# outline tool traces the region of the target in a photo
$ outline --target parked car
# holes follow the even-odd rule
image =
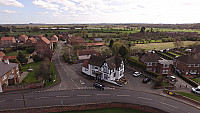
[[[175,76],[166,76],[166,78],[167,78],[173,82],[176,82],[177,81]]]
[[[147,83],[151,81],[151,78],[150,77],[146,77],[143,79],[143,83]]]
[[[195,88],[192,88],[192,92],[194,92],[196,94],[200,94],[200,86],[199,86]]]
[[[101,90],[105,90],[104,89],[105,86],[98,82],[95,82],[93,85],[93,87],[98,88]]]
[[[135,77],[139,77],[141,74],[141,72],[134,72],[133,76]]]

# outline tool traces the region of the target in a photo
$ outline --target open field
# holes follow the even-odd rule
[[[73,111],[57,112],[60,113],[147,113],[149,112],[145,112],[133,109],[123,108],[101,108],[99,109],[95,109],[87,110]]]
[[[165,43],[155,43],[141,44],[134,44],[136,45],[132,48],[137,49],[144,49],[148,51],[149,50],[155,50],[153,49],[159,50],[163,49],[174,48],[174,46],[173,42],[167,42]],[[186,46],[196,43],[196,41],[184,41],[184,46]],[[198,41],[198,44],[200,44],[200,41]]]

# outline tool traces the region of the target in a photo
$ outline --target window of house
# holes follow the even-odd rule
[[[116,77],[116,73],[115,72],[113,77]]]
[[[104,74],[105,73],[109,73],[109,71],[108,67],[104,66],[103,69]]]
[[[154,68],[154,72],[156,72],[156,68]]]
[[[163,74],[168,74],[168,70],[163,70]]]
[[[190,70],[190,73],[193,74],[197,74],[197,70]]]
[[[3,82],[7,77],[6,73],[3,77]]]
[[[18,66],[17,65],[16,70],[18,70]]]
[[[159,65],[157,64],[159,63],[155,63],[155,66]]]
[[[20,75],[18,70],[17,75],[19,76]]]
[[[164,63],[163,68],[169,68],[169,64],[165,64]]]
[[[88,71],[87,67],[86,69],[85,67],[85,71]]]
[[[104,74],[104,79],[108,80],[106,79],[108,79],[108,75],[106,74]]]
[[[194,64],[194,67],[199,67],[199,64]]]
[[[152,66],[152,62],[148,62],[147,65],[148,66]]]
[[[12,73],[14,73],[14,70],[12,68]]]
[[[152,68],[147,68],[148,71],[152,71]]]

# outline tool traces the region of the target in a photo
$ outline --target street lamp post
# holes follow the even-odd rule
[[[21,87],[22,95],[24,104],[24,108],[26,108],[25,100],[24,96],[23,87]]]

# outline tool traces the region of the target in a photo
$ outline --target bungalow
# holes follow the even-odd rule
[[[1,44],[11,44],[16,43],[16,41],[14,37],[2,37],[1,40]]]
[[[1,51],[0,52],[0,61],[2,61],[4,56],[6,55]]]
[[[84,44],[85,42],[86,41],[82,38],[78,36],[73,36],[75,37],[69,37],[67,41],[67,44],[73,45],[80,44]]]
[[[147,70],[150,71],[154,72],[161,75],[169,75],[171,74],[171,70],[173,62],[172,60],[167,60],[163,59],[160,57],[155,53],[145,53],[144,55],[140,56],[140,62],[144,63],[147,67]]]
[[[122,85],[123,82],[119,83],[118,81],[124,80],[124,63],[121,57],[116,56],[110,57],[112,58],[105,59],[99,56],[94,56],[92,55],[89,60],[84,60],[82,67],[82,72],[93,77],[95,77],[96,80],[102,80],[118,85]]]
[[[105,45],[105,42],[98,42],[94,43],[85,43],[85,45],[83,46],[90,47],[103,46]]]
[[[77,50],[77,52],[78,60],[81,61],[90,59],[91,55],[100,56],[100,53],[99,53],[92,49],[83,49],[81,50]]]
[[[32,44],[36,44],[37,40],[33,37],[31,37],[27,39],[26,43],[31,45]]]
[[[200,56],[199,54],[195,54],[194,56],[189,55],[185,55],[178,57],[173,61],[175,69],[177,70],[183,75],[189,78],[195,77],[196,76],[200,74]]]
[[[21,35],[18,39],[20,42],[25,43],[26,43],[27,39],[28,41],[28,36],[24,35]]]
[[[3,85],[12,85],[19,82],[18,78],[20,75],[19,68],[18,64],[14,63],[9,63],[9,60],[4,60],[4,62],[0,62],[0,92],[4,92],[2,90]]]

